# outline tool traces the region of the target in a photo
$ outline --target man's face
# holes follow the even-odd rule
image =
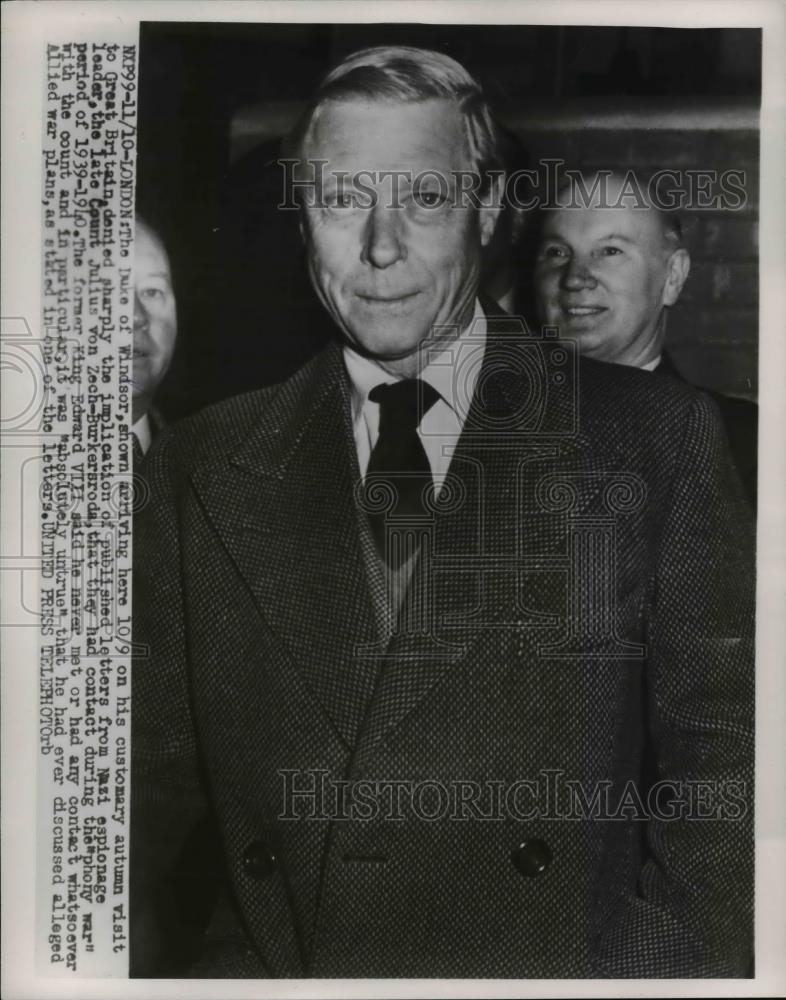
[[[306,243],[311,277],[321,301],[351,343],[392,371],[412,376],[418,369],[418,347],[435,326],[452,325],[450,340],[471,320],[479,277],[481,247],[492,237],[497,211],[452,203],[456,183],[453,172],[471,169],[462,116],[455,103],[447,100],[429,100],[413,103],[354,99],[326,103],[303,144],[305,160],[326,159],[324,191],[317,191],[318,205],[305,207],[302,228]],[[405,170],[408,175],[397,182],[379,173]],[[444,185],[424,172],[437,173],[446,180]],[[346,172],[347,182],[335,181],[339,171]],[[423,174],[422,184],[416,189],[411,182]],[[364,192],[351,182],[357,177]],[[370,206],[372,191],[377,205]]]
[[[168,370],[174,349],[177,330],[176,304],[172,286],[168,257],[161,243],[146,225],[138,223],[136,229],[134,273],[135,277],[133,367],[134,420],[139,419],[147,410],[158,387]]]
[[[639,366],[655,359],[661,351],[662,309],[676,302],[687,274],[688,256],[684,250],[669,250],[656,209],[610,208],[563,208],[548,213],[535,265],[535,290],[541,321],[559,327],[563,336],[576,339],[581,353],[599,360]]]

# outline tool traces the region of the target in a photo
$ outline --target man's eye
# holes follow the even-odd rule
[[[547,245],[541,249],[540,256],[545,259],[554,258],[559,258],[567,256],[568,252],[565,247],[557,245]]]
[[[613,246],[607,246],[602,248],[601,253],[605,256],[615,256],[620,254],[623,252],[620,248]]]
[[[164,293],[162,289],[150,286],[151,287],[141,288],[138,294],[143,298],[148,299],[156,299],[160,297],[163,297]]]
[[[352,192],[336,192],[326,197],[326,206],[331,209],[349,209],[357,207],[358,203],[357,196]]]
[[[412,196],[415,203],[418,207],[429,209],[436,209],[447,201],[446,195],[440,191],[436,190],[418,190],[413,192]]]

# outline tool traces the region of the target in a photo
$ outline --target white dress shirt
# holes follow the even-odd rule
[[[485,315],[477,299],[473,320],[461,335],[433,357],[429,356],[427,365],[417,376],[435,389],[440,397],[425,414],[418,428],[418,434],[430,463],[436,491],[441,490],[452,456],[464,425],[485,351],[487,328]],[[361,355],[349,346],[344,346],[344,359],[351,385],[352,419],[360,472],[365,477],[370,457],[379,435],[379,405],[368,398],[370,392],[376,385],[393,383],[404,379],[388,372],[375,361]]]
[[[145,455],[149,449],[152,442],[152,431],[148,415],[145,413],[131,426],[132,433],[137,439],[142,450],[142,454]]]

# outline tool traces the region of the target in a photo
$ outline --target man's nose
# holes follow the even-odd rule
[[[580,290],[586,288],[594,288],[597,283],[596,279],[590,267],[584,258],[577,255],[572,255],[562,272],[561,285],[568,290]]]
[[[149,323],[149,317],[148,313],[140,299],[138,294],[135,294],[134,299],[134,331],[140,330]]]
[[[364,234],[364,243],[362,253],[362,260],[377,268],[386,268],[406,257],[406,250],[401,231],[403,209],[387,207],[381,202],[369,211]]]

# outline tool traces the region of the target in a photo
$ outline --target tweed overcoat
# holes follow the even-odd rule
[[[234,977],[728,977],[749,975],[752,957],[753,531],[714,402],[689,386],[624,367],[577,360],[540,340],[508,340],[493,322],[466,423],[399,616],[393,616],[362,506],[346,376],[339,346],[330,345],[286,383],[226,401],[164,431],[146,460],[150,498],[135,523],[132,838],[132,974]],[[320,796],[343,788],[348,796],[340,807]]]
[[[743,485],[744,490],[755,510],[757,494],[758,454],[758,408],[757,404],[747,400],[704,389],[704,391],[714,400],[719,409],[733,460]],[[683,378],[668,352],[664,352],[660,363],[655,370],[658,374],[666,374],[679,379]]]

